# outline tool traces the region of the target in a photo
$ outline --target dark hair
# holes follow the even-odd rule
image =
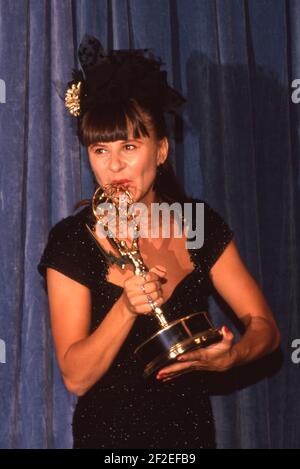
[[[105,142],[128,139],[128,131],[129,123],[132,128],[134,138],[138,138],[142,136],[146,136],[150,137],[149,131],[150,127],[154,132],[155,137],[159,140],[169,136],[164,113],[157,104],[144,102],[139,104],[135,99],[130,98],[125,101],[113,102],[113,101],[106,105],[94,107],[88,110],[78,121],[77,135],[81,143],[86,147],[97,142]],[[154,189],[158,195],[163,200],[169,203],[176,202],[185,202],[190,200],[185,193],[178,180],[168,157],[163,164],[159,166],[154,185]]]
[[[125,101],[116,102],[112,101],[108,104],[94,107],[85,113],[78,121],[78,136],[81,143],[86,147],[99,141],[104,142],[120,140],[126,140],[128,137],[128,124],[130,121],[135,139],[141,136],[150,136],[148,131],[149,125],[153,128],[157,139],[159,140],[168,135],[164,114],[156,107],[140,106],[135,99],[129,99]],[[144,116],[141,115],[140,110],[144,111]]]

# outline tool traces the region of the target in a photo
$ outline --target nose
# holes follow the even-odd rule
[[[126,165],[127,164],[123,161],[121,156],[118,151],[112,151],[109,165],[109,169],[113,172],[120,172]]]

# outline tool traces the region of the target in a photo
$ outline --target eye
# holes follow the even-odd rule
[[[133,148],[129,149],[129,151],[133,151],[131,150],[136,149],[136,146],[132,144],[127,144],[123,147],[127,149],[129,148],[127,147],[131,147]]]
[[[107,151],[103,148],[97,148],[93,151],[97,154],[103,154],[102,151]]]

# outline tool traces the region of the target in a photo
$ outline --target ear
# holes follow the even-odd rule
[[[157,165],[160,165],[164,163],[167,158],[168,154],[169,146],[168,138],[166,137],[165,137],[159,141],[159,146],[157,156]]]

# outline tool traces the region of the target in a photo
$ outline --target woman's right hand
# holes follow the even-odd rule
[[[166,275],[166,269],[161,266],[155,266],[148,271],[145,277],[133,274],[130,278],[126,279],[124,283],[124,289],[123,294],[126,305],[130,312],[136,315],[143,314],[148,314],[153,311],[147,299],[147,295],[151,296],[152,301],[156,303],[157,306],[161,306],[164,301],[162,293],[161,284]]]

